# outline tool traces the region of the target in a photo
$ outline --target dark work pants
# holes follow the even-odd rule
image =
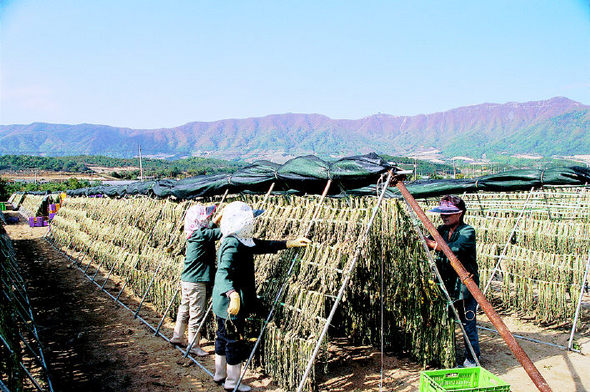
[[[217,326],[217,330],[215,344],[215,353],[218,355],[226,356],[227,365],[235,365],[239,364],[246,359],[246,345],[242,337],[244,333],[244,320],[239,318],[230,321],[216,316]]]
[[[467,298],[454,302],[465,330],[468,339],[471,344],[476,355],[479,359],[480,354],[480,350],[478,334],[476,323],[476,312],[477,302],[473,296],[470,293]],[[474,361],[474,360],[465,340],[465,358]]]

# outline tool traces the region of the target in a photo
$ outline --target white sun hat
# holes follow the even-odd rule
[[[253,247],[255,244],[253,240],[255,217],[261,214],[264,210],[254,210],[244,202],[236,201],[229,204],[224,208],[222,218],[220,224],[220,229],[223,237],[232,236],[236,237],[241,243],[249,247]]]

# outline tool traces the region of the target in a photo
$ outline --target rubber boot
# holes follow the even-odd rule
[[[218,384],[220,384],[225,381],[226,377],[227,377],[226,366],[227,365],[226,361],[226,357],[225,355],[221,355],[215,354],[215,370],[214,381]]]
[[[187,322],[183,322],[182,320],[178,319],[177,319],[174,331],[173,336],[170,340],[170,343],[174,345],[184,345],[184,340],[183,342],[185,332],[187,328]]]
[[[240,377],[242,368],[241,363],[236,365],[227,365],[227,376],[226,380],[224,384],[224,389],[227,391],[233,391]],[[251,387],[247,385],[242,382],[237,389],[238,391],[245,392],[251,391]]]
[[[200,334],[197,334],[197,336],[190,351],[190,354],[196,355],[201,357],[203,356],[207,356],[208,354],[209,353],[205,351],[200,348],[200,338],[201,338]],[[191,337],[189,333],[189,345],[192,340],[192,335]]]

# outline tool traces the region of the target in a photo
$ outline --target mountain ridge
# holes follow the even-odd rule
[[[508,152],[548,155],[561,154],[581,154],[590,152],[590,107],[564,97],[556,97],[547,100],[526,102],[486,103],[456,108],[447,111],[409,116],[398,116],[380,113],[357,119],[334,119],[319,113],[288,113],[238,119],[225,119],[209,122],[194,121],[173,128],[135,129],[96,124],[53,124],[43,123],[0,125],[0,153],[27,153],[53,155],[102,154],[117,156],[135,156],[139,143],[147,153],[175,156],[189,155],[247,159],[314,154],[325,156],[351,155],[373,151],[395,155],[406,155],[435,148],[447,156],[458,153],[476,158],[484,154]],[[555,140],[563,139],[566,145],[555,145]],[[543,140],[543,135],[551,134],[552,141]]]

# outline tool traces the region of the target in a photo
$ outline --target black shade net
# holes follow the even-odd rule
[[[111,197],[121,197],[129,195],[143,195],[161,198],[173,197],[180,200],[186,200],[223,194],[226,190],[230,193],[265,193],[274,182],[274,192],[280,193],[285,192],[303,194],[322,194],[328,180],[334,181],[328,193],[333,196],[340,195],[377,195],[376,183],[384,177],[388,170],[399,173],[399,169],[395,164],[384,161],[378,154],[371,153],[364,155],[348,157],[332,162],[325,161],[315,156],[305,156],[294,158],[281,165],[267,161],[258,161],[234,173],[192,177],[180,180],[163,179],[158,181],[136,182],[125,185],[101,186],[67,191],[69,196],[105,195]],[[450,180],[419,180],[407,184],[408,191],[416,198],[436,197],[447,194],[460,194],[481,191],[511,191],[528,190],[546,185],[583,185],[590,182],[590,169],[578,166],[541,169],[530,169],[514,170],[472,179]],[[394,186],[386,191],[386,197],[394,198],[402,196]]]

